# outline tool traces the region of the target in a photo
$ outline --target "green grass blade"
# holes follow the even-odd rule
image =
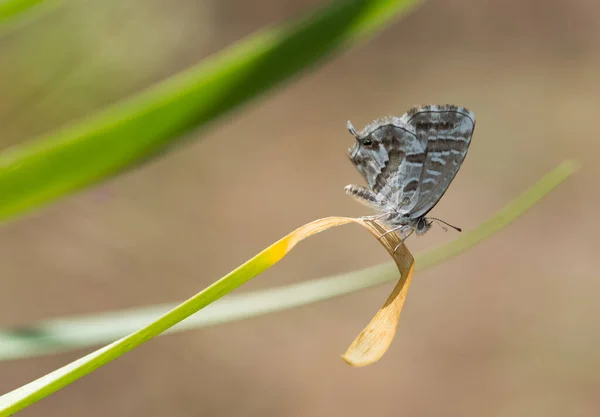
[[[205,126],[220,116],[308,68],[345,46],[371,35],[393,19],[416,4],[417,0],[354,0],[334,2],[296,23],[262,31],[203,61],[200,65],[174,77],[125,102],[62,130],[0,153],[0,222],[54,200],[68,193],[100,181],[139,163],[181,140],[183,134],[193,129]]]
[[[0,397],[0,417],[8,416],[47,396],[158,335],[241,285],[273,265],[289,252],[298,241],[325,229],[312,226],[328,219],[322,219],[298,229],[274,244],[229,274],[188,300],[172,309],[157,320],[130,335],[92,353],[14,391]],[[397,272],[392,274],[387,265],[381,265],[365,271],[326,279],[311,283],[297,284],[289,289],[267,290],[267,298],[277,297],[270,306],[253,307],[245,312],[246,316],[263,313],[328,298],[372,285],[372,281],[377,280],[377,284],[389,279],[397,279]],[[572,174],[578,165],[568,160],[546,176],[541,181],[499,212],[495,217],[470,233],[450,244],[438,249],[437,254],[424,264],[427,267],[457,254],[452,248],[457,245],[463,250],[492,235],[522,214],[543,196]],[[304,285],[304,292],[299,295],[293,293]],[[310,228],[310,233],[301,231]],[[282,300],[277,298],[286,297]]]

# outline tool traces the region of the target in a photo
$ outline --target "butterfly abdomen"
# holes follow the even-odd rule
[[[356,185],[346,185],[345,190],[346,194],[361,200],[366,200],[376,204],[377,200],[375,194],[371,192],[367,189],[363,187]]]

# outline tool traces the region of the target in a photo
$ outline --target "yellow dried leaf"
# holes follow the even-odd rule
[[[414,270],[414,258],[407,248],[403,243],[395,253],[394,249],[399,242],[398,236],[394,233],[388,233],[380,241],[393,258],[400,272],[401,277],[383,306],[375,315],[371,321],[352,343],[342,358],[346,363],[357,367],[371,364],[379,360],[385,353],[389,347],[395,335],[399,319],[410,284]],[[379,237],[387,230],[383,224],[373,221],[360,221],[374,236]]]

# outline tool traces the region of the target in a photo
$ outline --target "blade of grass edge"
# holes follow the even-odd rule
[[[101,181],[144,162],[171,146],[190,138],[183,135],[193,129],[207,126],[219,117],[278,85],[314,65],[344,47],[370,36],[391,22],[393,18],[417,5],[419,0],[349,0],[332,2],[302,19],[281,26],[260,31],[208,58],[198,65],[155,86],[126,101],[56,132],[0,152],[0,222],[24,213],[74,191]]]
[[[360,270],[305,282],[242,294],[234,294],[214,304],[172,328],[167,333],[186,330],[224,323],[296,307],[346,294],[397,279],[397,269],[394,263],[385,263]],[[109,342],[146,325],[175,306],[174,304],[161,305],[92,315],[81,317],[49,320],[36,325],[24,326],[13,329],[0,330],[0,360],[9,360],[65,351]],[[579,165],[575,161],[567,160],[562,163],[485,222],[471,231],[467,231],[451,242],[416,257],[416,271],[432,267],[465,251],[476,244],[483,241],[521,216],[538,201],[574,173]]]

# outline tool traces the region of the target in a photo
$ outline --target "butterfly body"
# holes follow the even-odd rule
[[[403,235],[414,232],[418,235],[424,234],[431,226],[431,221],[426,216],[441,198],[454,178],[466,156],[475,126],[475,118],[473,113],[465,108],[451,105],[425,105],[413,108],[400,117],[385,118],[371,123],[358,133],[349,121],[348,128],[357,141],[349,151],[350,160],[366,180],[369,188],[352,184],[345,188],[347,194],[382,213],[379,218],[400,230]]]

